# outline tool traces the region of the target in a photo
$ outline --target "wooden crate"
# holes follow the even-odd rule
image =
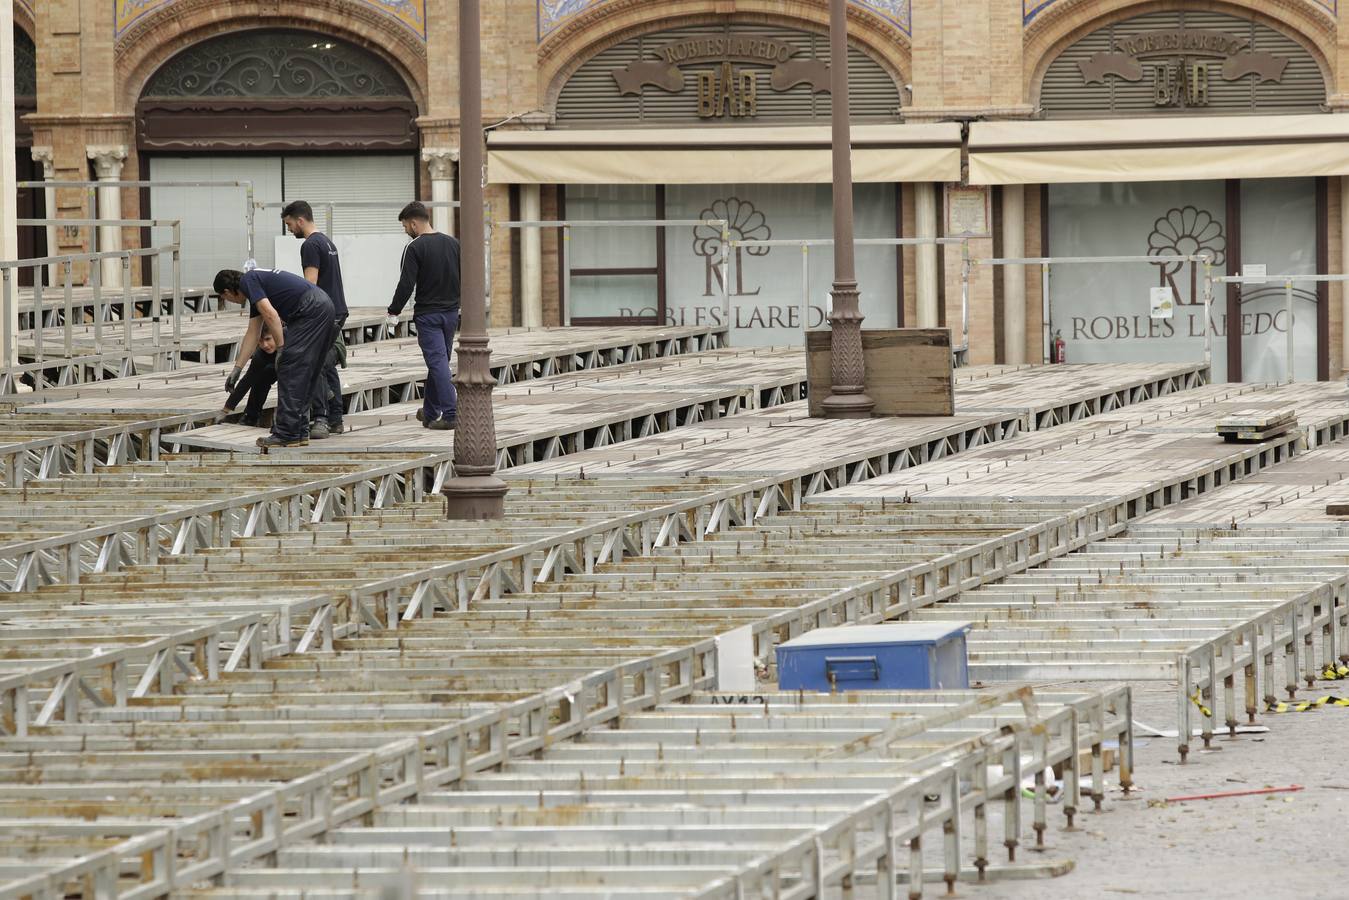
[[[950,334],[948,329],[879,329],[862,331],[865,366],[865,390],[875,403],[874,416],[949,416],[954,414],[954,381]],[[809,415],[815,418],[823,415],[823,401],[830,391],[830,330],[807,331],[807,374],[809,385]]]

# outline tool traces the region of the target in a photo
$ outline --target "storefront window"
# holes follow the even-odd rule
[[[1204,357],[1203,270],[1187,264],[1140,262],[1104,264],[1063,264],[1052,268],[1050,298],[1052,327],[1064,342],[1069,363],[1144,362],[1192,362]],[[1049,186],[1049,248],[1051,257],[1129,256],[1212,254],[1216,262],[1225,263],[1228,239],[1224,182],[1218,181],[1172,183],[1063,184]],[[1214,380],[1223,380],[1226,372],[1226,295],[1217,291],[1211,313]],[[1151,319],[1151,288],[1172,287],[1176,301],[1172,318]]]
[[[1217,275],[1227,273],[1227,254],[1240,244],[1242,268],[1255,265],[1270,275],[1310,274],[1316,272],[1316,206],[1314,178],[1242,181],[1240,190],[1241,234],[1230,234],[1226,220],[1226,186],[1222,181],[1168,183],[1074,184],[1049,186],[1050,256],[1190,255],[1206,251],[1215,258]],[[1068,362],[1194,361],[1203,355],[1203,272],[1199,267],[1170,263],[1137,262],[1087,265],[1064,264],[1052,268],[1050,311],[1054,329],[1064,339]],[[1227,380],[1228,328],[1241,328],[1243,381],[1278,381],[1286,378],[1286,298],[1282,283],[1243,289],[1240,322],[1228,323],[1226,288],[1215,288],[1210,320],[1214,380]],[[1295,284],[1294,341],[1295,374],[1298,379],[1315,380],[1317,361],[1316,289],[1313,283]],[[1176,303],[1171,319],[1151,319],[1151,288],[1171,287]]]
[[[1316,270],[1316,202],[1314,178],[1242,181],[1241,188],[1241,256],[1243,267],[1252,264],[1265,266],[1268,275],[1314,274]],[[1287,337],[1286,293],[1283,283],[1271,283],[1263,287],[1245,286],[1241,295],[1243,340],[1242,353],[1243,378],[1247,381],[1280,381],[1286,379]],[[1315,380],[1317,376],[1317,295],[1314,282],[1294,283],[1294,375],[1297,380]]]
[[[637,226],[581,227],[572,230],[569,251],[570,282],[566,294],[571,320],[602,319],[635,316],[628,310],[650,308],[644,315],[654,317],[658,294],[656,261],[658,228]],[[580,185],[566,188],[566,215],[571,220],[604,220],[627,221],[657,218],[656,187],[647,185]]]
[[[724,293],[729,294],[733,346],[801,345],[804,307],[806,328],[824,326],[834,263],[830,246],[813,246],[805,254],[798,246],[731,246],[728,275],[719,268],[723,241],[718,227],[708,224],[664,228],[665,323],[687,325],[722,323]],[[779,240],[828,240],[832,233],[832,205],[829,185],[673,185],[665,188],[664,218],[679,220],[723,220],[728,222],[732,241]],[[630,270],[655,265],[655,228],[573,229],[570,296],[571,317],[645,319],[658,314],[658,278]],[[856,264],[866,328],[897,327],[898,290],[895,246],[857,246]],[[638,186],[583,186],[566,188],[566,211],[569,219],[655,219],[655,188]],[[855,226],[857,238],[894,238],[896,234],[896,192],[893,185],[860,184],[855,187]],[[624,271],[605,275],[605,269]]]

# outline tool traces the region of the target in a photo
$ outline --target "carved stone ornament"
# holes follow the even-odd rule
[[[123,166],[128,155],[128,145],[92,145],[87,148],[87,156],[94,164],[97,177],[101,180],[115,180],[121,176]]]
[[[457,162],[459,154],[457,149],[443,148],[423,148],[421,155],[422,159],[428,166],[430,176],[433,181],[439,181],[450,180],[453,176],[453,163]]]
[[[208,39],[177,54],[153,75],[142,96],[149,98],[240,97],[289,99],[353,97],[360,98],[405,98],[410,95],[402,79],[385,61],[367,51],[325,35],[295,30],[239,31]]]

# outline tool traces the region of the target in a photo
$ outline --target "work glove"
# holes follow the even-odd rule
[[[385,318],[385,323],[390,332],[395,330],[399,322],[399,316],[392,314],[387,314]]]
[[[234,367],[231,372],[227,377],[225,383],[225,388],[228,392],[232,392],[236,387],[242,375],[242,369],[239,367]]]

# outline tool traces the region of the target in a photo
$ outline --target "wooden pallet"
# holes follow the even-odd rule
[[[1278,412],[1268,413],[1257,410],[1241,413],[1226,417],[1215,426],[1215,430],[1229,443],[1258,443],[1278,437],[1298,427],[1296,411],[1292,409],[1286,409]]]

